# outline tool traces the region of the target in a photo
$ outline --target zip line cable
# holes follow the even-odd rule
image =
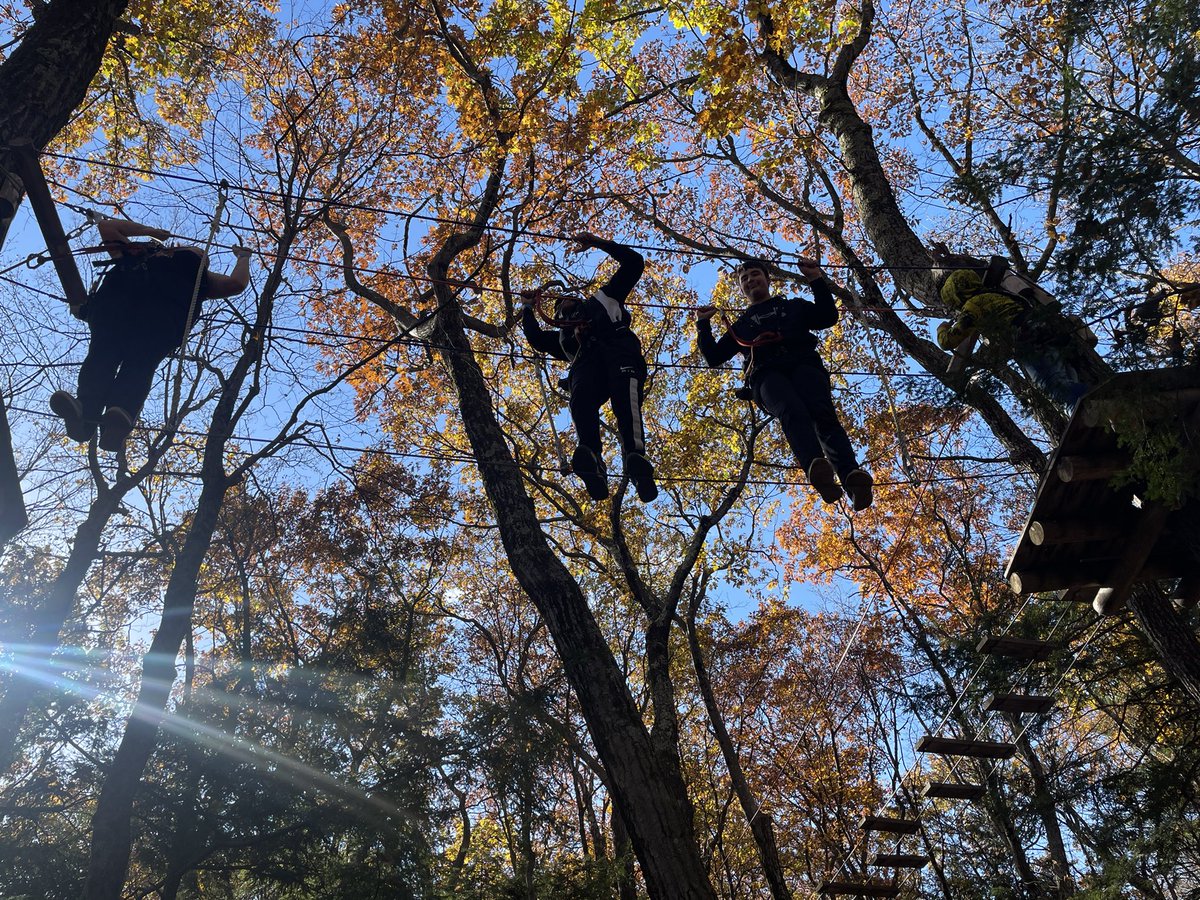
[[[479,461],[469,450],[455,448],[453,452],[436,452],[430,447],[427,452],[404,451],[365,446],[354,446],[328,441],[317,441],[305,438],[303,443],[315,449],[362,454],[379,454],[392,458],[447,462],[474,466]],[[966,481],[981,481],[1014,477],[1012,472],[981,473],[926,477],[921,483],[952,483]],[[711,484],[724,485],[740,483],[737,478],[664,476],[659,480],[685,484]],[[536,465],[515,461],[511,463],[490,463],[537,473],[560,473],[557,467]],[[745,483],[761,486],[789,487],[798,485],[795,480],[749,479]],[[10,404],[9,409],[39,418],[58,418],[45,410]],[[233,434],[229,440],[249,444],[271,444],[276,439]],[[755,462],[756,467],[799,471],[799,466]],[[877,481],[876,486],[898,486],[912,484],[908,479]],[[177,429],[178,434],[190,437],[207,437],[207,431]],[[161,428],[142,425],[136,430],[153,431]],[[612,472],[617,477],[623,476],[624,472]]]
[[[177,363],[176,372],[170,405],[172,421],[177,418],[183,378],[183,363],[191,329],[194,323],[196,310],[205,273],[208,267],[208,257],[217,233],[221,226],[222,219],[228,198],[228,183],[222,179],[218,188],[217,203],[210,225],[209,232],[201,256],[192,290],[181,342],[176,354]]]
[[[232,183],[231,187],[244,194],[313,204],[314,208],[322,207],[401,217],[438,224],[469,228],[477,227],[510,235],[512,231],[510,227],[488,224],[480,226],[473,222],[424,213],[409,212],[367,204],[309,198],[281,191]],[[43,150],[41,156],[92,166],[98,166],[141,175],[214,188],[221,183],[212,179],[56,152]],[[716,260],[742,260],[747,254],[730,253],[726,255],[699,250],[643,244],[628,244],[630,248],[658,253]],[[862,267],[870,271],[928,270],[930,266],[913,265],[907,266],[881,264]],[[518,232],[519,236],[561,241],[570,237],[557,233],[543,232],[530,229]],[[831,264],[828,268],[860,269],[848,264]],[[800,257],[804,255],[790,251],[782,251],[783,256]]]

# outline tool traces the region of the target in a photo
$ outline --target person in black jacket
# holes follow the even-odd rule
[[[654,480],[654,469],[647,456],[642,411],[647,368],[638,337],[630,328],[631,316],[624,303],[644,271],[644,260],[640,253],[630,247],[583,232],[573,238],[580,249],[599,248],[619,263],[617,270],[603,286],[586,298],[560,297],[553,314],[557,332],[542,329],[530,304],[522,312],[522,328],[532,349],[571,364],[566,381],[570,396],[569,408],[579,442],[572,458],[572,470],[581,478],[589,495],[596,500],[608,497],[607,473],[602,453],[600,409],[607,401],[612,407],[624,456],[624,469],[644,503],[652,501],[659,493]]]
[[[249,251],[240,247],[234,250],[237,261],[229,276],[208,271],[206,256],[199,247],[168,247],[160,242],[170,236],[168,231],[121,219],[103,219],[97,224],[101,239],[114,261],[81,312],[92,332],[88,353],[78,372],[78,397],[65,390],[55,391],[48,402],[53,412],[63,419],[68,437],[81,442],[89,441],[100,427],[99,448],[114,452],[121,450],[150,392],[156,369],[181,344],[206,298],[226,298],[242,292],[249,284]],[[133,241],[139,237],[149,237],[153,241]]]
[[[803,258],[798,263],[814,294],[813,302],[771,294],[770,276],[765,261],[747,260],[736,269],[739,286],[750,304],[719,340],[714,339],[710,321],[716,309],[708,305],[697,310],[698,345],[708,366],[717,368],[741,352],[747,384],[760,408],[779,419],[787,440],[809,480],[825,502],[834,503],[847,491],[856,512],[872,504],[872,477],[859,467],[853,448],[839,420],[832,400],[830,379],[817,350],[818,340],[813,331],[830,327],[838,320],[838,309],[826,277],[817,263]]]

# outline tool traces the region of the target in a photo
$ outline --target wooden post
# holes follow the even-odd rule
[[[11,143],[13,160],[43,235],[66,297],[73,310],[83,305],[87,298],[87,292],[80,275],[58,215],[56,206],[44,178],[36,150],[28,138],[18,138]]]
[[[0,392],[0,547],[28,525],[28,514],[24,503],[19,474],[16,466],[10,425],[4,396]],[[17,174],[0,169],[0,247],[2,247],[12,221],[25,191]]]
[[[1095,595],[1093,606],[1097,613],[1107,616],[1114,615],[1124,607],[1134,582],[1144,575],[1143,568],[1165,525],[1169,512],[1166,507],[1158,504],[1149,504],[1149,508],[1144,510],[1135,528],[1131,531],[1126,548]]]
[[[20,479],[16,465],[6,405],[2,392],[0,395],[0,547],[27,526],[29,522],[21,488]]]

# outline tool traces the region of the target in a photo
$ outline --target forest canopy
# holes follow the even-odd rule
[[[20,0],[0,4],[0,361],[0,898],[800,898],[867,881],[880,896],[964,898],[1186,898],[1200,893],[1200,686],[1196,312],[1200,304],[1200,9],[1190,3],[698,0],[694,2],[393,0],[270,4],[225,0]],[[1144,398],[1112,415],[1133,465],[1111,481],[1172,544],[1171,575],[1131,589],[1124,612],[1101,616],[1077,588],[1011,591],[1005,569],[1073,411],[1042,364],[1050,356],[1082,392],[1123,376],[1176,369],[1178,409]],[[719,337],[744,310],[743,262],[756,259],[780,295],[837,301],[836,323],[813,326],[837,414],[874,485],[874,504],[821,501],[780,417],[740,395],[741,371],[705,365],[703,310]],[[123,443],[61,405],[97,341],[150,342],[155,312],[127,316],[106,339],[96,310],[140,252],[186,260],[184,346],[166,352]],[[580,483],[576,365],[530,344],[528,320],[568,342],[592,339],[570,310],[599,295],[622,310],[645,364],[606,399],[601,425],[607,499]],[[987,311],[946,287],[961,284],[1002,269],[1048,299]],[[1008,748],[990,759],[917,752],[930,736]],[[656,498],[630,449],[629,403],[640,417]],[[1046,648],[1026,659],[980,652],[988,635]],[[606,295],[630,270],[610,240],[645,262],[627,298]],[[74,318],[62,264],[80,273],[91,311]],[[1073,509],[1074,541],[1112,525]],[[40,210],[56,213],[70,250],[57,252]]]

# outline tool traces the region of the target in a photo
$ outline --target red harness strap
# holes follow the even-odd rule
[[[781,342],[783,339],[783,335],[777,332],[764,332],[752,341],[746,341],[739,336],[734,329],[732,323],[726,314],[722,313],[722,318],[727,330],[741,347],[752,349],[762,346]]]
[[[576,295],[566,294],[549,293],[542,289],[538,289],[533,296],[533,305],[536,312],[547,324],[556,329],[571,328],[586,324],[588,319],[559,319],[554,317],[546,312],[544,302],[546,298],[555,298],[561,301],[572,300],[581,305],[584,301]]]

